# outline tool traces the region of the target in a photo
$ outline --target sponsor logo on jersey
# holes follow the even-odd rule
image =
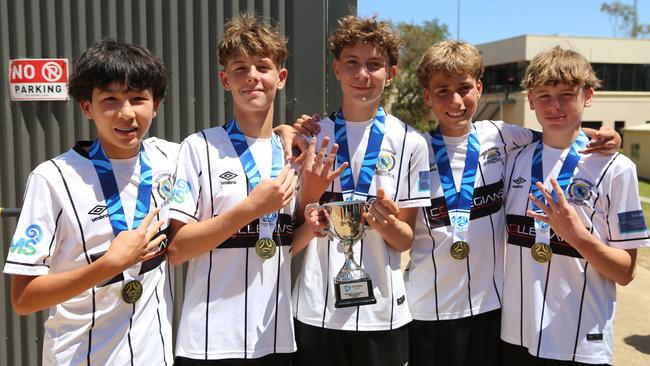
[[[523,186],[522,184],[526,182],[526,179],[520,176],[520,177],[517,178],[512,180],[513,183],[515,183],[515,185],[513,185],[513,188],[523,188]]]
[[[160,197],[166,202],[170,200],[172,196],[173,185],[170,173],[162,173],[155,178],[154,183],[157,191]]]
[[[234,173],[229,171],[227,171],[218,176],[223,180],[219,182],[222,185],[232,184],[236,184],[238,182],[237,181],[233,179],[238,175]]]
[[[481,154],[481,157],[484,161],[483,165],[484,164],[485,166],[499,162],[503,162],[502,154],[501,153],[497,147],[494,147],[487,150]]]
[[[578,205],[585,205],[588,200],[592,197],[592,190],[593,184],[587,180],[579,178],[575,178],[572,182],[567,189],[567,193],[569,197],[568,202]]]
[[[418,177],[418,191],[421,192],[426,192],[430,191],[430,172],[428,171],[420,171]]]
[[[381,149],[381,151],[379,152],[376,164],[376,174],[386,176],[394,176],[390,173],[395,166],[395,152],[387,149]]]
[[[470,216],[470,220],[475,220],[498,212],[502,208],[503,190],[503,180],[498,181],[498,182],[481,187],[475,187]],[[447,226],[451,224],[451,219],[446,204],[444,196],[431,199],[431,206],[426,208],[425,212],[432,229],[443,226]]]
[[[42,239],[42,230],[40,226],[36,224],[32,224],[26,228],[25,233],[25,237],[17,238],[15,236],[10,245],[9,249],[10,253],[15,253],[21,255],[30,256],[34,255],[37,251],[36,246]]]
[[[91,219],[92,223],[103,219],[108,217],[109,216],[107,212],[107,206],[101,205],[97,205],[91,209],[88,213],[89,215],[94,216],[96,216]]]
[[[647,228],[642,209],[635,211],[631,211],[620,213],[619,212],[617,216],[619,221],[618,225],[619,227],[619,231],[624,234],[628,233],[641,232],[645,232]]]
[[[175,182],[172,192],[172,201],[178,203],[183,203],[187,194],[191,191],[191,185],[187,180],[178,178]]]

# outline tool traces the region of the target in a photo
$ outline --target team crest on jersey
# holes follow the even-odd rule
[[[579,178],[575,178],[569,186],[567,190],[567,193],[569,197],[568,201],[573,204],[582,205],[591,198],[592,194],[592,190],[593,184],[587,180]]]
[[[173,187],[171,198],[173,202],[179,203],[183,203],[187,194],[191,191],[191,185],[187,180],[183,179],[177,179]]]
[[[484,151],[481,155],[481,157],[484,161],[483,165],[489,165],[495,163],[504,161],[503,160],[502,155],[498,148],[494,147]]]
[[[387,149],[383,149],[379,152],[376,164],[376,173],[379,175],[391,175],[389,171],[392,171],[395,166],[395,152]]]
[[[173,185],[170,173],[162,173],[156,177],[154,181],[157,191],[159,195],[165,202],[169,201],[172,196]]]
[[[28,226],[24,233],[26,237],[18,238],[14,238],[11,243],[9,249],[10,253],[15,253],[21,255],[30,256],[34,255],[37,251],[36,246],[42,239],[43,234],[42,230],[40,226],[36,224],[31,224],[33,225]]]

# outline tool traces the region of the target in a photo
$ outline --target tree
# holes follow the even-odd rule
[[[605,2],[601,6],[601,12],[607,13],[609,15],[613,30],[613,34],[615,37],[620,35],[635,38],[649,34],[650,34],[650,24],[638,24],[637,1],[635,0],[633,5],[623,3],[619,1],[615,1],[610,3]]]
[[[390,113],[416,128],[422,131],[428,131],[432,128],[431,109],[424,104],[422,93],[422,88],[419,84],[416,73],[421,56],[433,44],[449,37],[448,27],[437,20],[427,21],[420,25],[404,23],[397,23],[396,29],[404,46],[401,51],[397,74],[389,90],[384,95],[382,103]]]

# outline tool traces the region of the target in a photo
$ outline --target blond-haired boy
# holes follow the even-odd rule
[[[297,178],[293,169],[286,165],[278,138],[272,131],[274,99],[277,91],[285,86],[288,71],[282,66],[287,56],[286,39],[277,29],[267,26],[259,17],[243,14],[226,24],[223,38],[218,47],[219,61],[223,68],[219,75],[222,85],[233,97],[235,118],[221,127],[210,128],[190,136],[182,143],[174,184],[170,229],[171,241],[169,251],[172,263],[177,264],[190,260],[187,276],[183,309],[177,336],[176,365],[289,365],[295,348],[290,296],[290,252],[292,244],[312,238],[309,230],[293,229],[294,193]],[[330,182],[326,180],[320,184],[312,183],[312,187],[326,187]]]
[[[502,325],[504,365],[557,365],[612,364],[612,331],[616,297],[616,284],[626,285],[634,278],[636,248],[650,246],[650,242],[639,200],[635,165],[626,157],[618,153],[609,156],[578,153],[588,140],[580,128],[584,108],[592,105],[594,91],[600,84],[586,58],[574,51],[556,47],[539,54],[532,59],[521,85],[528,90],[528,101],[543,129],[542,141],[517,150],[508,161],[507,174],[509,187],[506,199],[508,238],[503,306],[504,315]]]
[[[429,196],[428,165],[425,141],[417,132],[390,114],[386,114],[380,106],[381,94],[396,74],[400,43],[398,37],[386,23],[373,18],[360,18],[350,16],[340,19],[338,28],[330,35],[330,50],[335,56],[333,68],[341,87],[343,97],[341,111],[319,122],[318,141],[328,137],[339,143],[338,166],[349,161],[350,167],[327,190],[321,201],[366,200],[373,197],[377,199],[370,209],[366,219],[371,228],[354,249],[355,260],[369,273],[373,286],[370,290],[376,300],[376,304],[336,308],[334,279],[344,263],[343,245],[337,239],[318,238],[306,247],[303,265],[293,292],[298,350],[295,363],[299,365],[402,365],[406,362],[407,334],[406,324],[411,321],[400,266],[400,252],[409,249],[413,236],[413,226],[419,207],[427,205]]]

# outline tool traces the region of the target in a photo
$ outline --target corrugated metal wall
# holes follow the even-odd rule
[[[276,122],[293,121],[298,114],[333,111],[341,97],[334,78],[328,77],[331,61],[326,45],[327,30],[334,27],[339,16],[353,12],[356,0],[58,0],[0,0],[0,207],[20,207],[28,173],[39,163],[70,148],[76,140],[95,138],[94,125],[85,119],[74,102],[13,102],[9,101],[8,64],[11,58],[68,58],[71,66],[83,50],[91,43],[105,37],[129,41],[148,47],[162,57],[172,74],[170,87],[149,134],[177,142],[194,131],[221,124],[232,116],[231,100],[218,82],[217,73],[219,66],[215,50],[226,20],[245,10],[252,10],[268,19],[278,21],[290,40],[289,78],[287,87],[276,99]],[[44,312],[28,317],[15,316],[11,308],[9,276],[1,276],[0,290],[0,365],[40,365],[43,320],[47,316]],[[16,218],[0,218],[0,268],[4,266],[7,248],[16,223]],[[183,281],[176,281],[181,291]]]

